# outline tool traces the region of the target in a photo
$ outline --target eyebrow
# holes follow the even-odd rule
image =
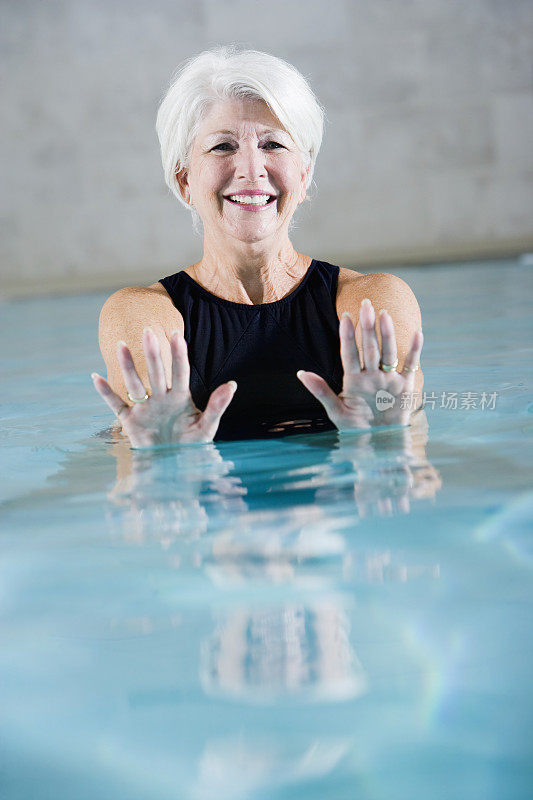
[[[205,138],[206,140],[212,137],[220,135],[229,135],[236,136],[235,131],[229,130],[219,130],[208,134]],[[290,136],[287,131],[280,129],[267,129],[262,131],[260,135],[270,134],[279,135]]]

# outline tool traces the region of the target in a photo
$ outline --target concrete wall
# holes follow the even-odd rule
[[[3,174],[0,219],[0,259],[4,296],[149,283],[200,258],[202,240],[193,234],[189,215],[168,192],[164,183],[155,128],[156,107],[174,69],[182,60],[210,46],[234,41],[279,55],[295,64],[310,80],[329,117],[316,171],[317,197],[300,214],[292,239],[299,250],[344,265],[377,270],[391,264],[516,253],[533,248],[533,0],[193,0],[2,0],[1,69],[5,73],[1,157]]]

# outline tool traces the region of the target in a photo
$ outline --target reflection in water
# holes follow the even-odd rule
[[[197,780],[186,796],[192,800],[212,800],[215,796],[219,800],[241,800],[254,797],[259,792],[268,791],[269,795],[281,787],[297,785],[301,781],[306,781],[328,775],[350,752],[354,745],[352,737],[325,737],[294,743],[288,748],[286,742],[281,743],[265,738],[251,738],[240,737],[209,739],[199,760]]]
[[[432,498],[441,485],[440,477],[424,456],[428,425],[420,424],[418,428],[383,429],[371,433],[306,437],[305,444],[311,439],[313,447],[293,448],[292,458],[288,443],[277,442],[262,454],[265,467],[258,470],[256,457],[248,458],[247,449],[231,450],[232,459],[223,456],[216,444],[134,452],[121,440],[113,448],[117,459],[117,480],[109,494],[109,525],[116,536],[133,543],[156,542],[167,552],[173,567],[201,569],[214,585],[221,587],[256,581],[279,584],[312,580],[331,585],[337,580],[374,582],[403,581],[425,574],[438,577],[438,565],[404,564],[390,548],[369,552],[367,546],[359,550],[353,532],[361,518],[410,513],[412,501]],[[287,459],[274,458],[274,468],[271,472],[268,457],[279,452]]]
[[[377,548],[356,536],[361,519],[410,514],[414,502],[434,497],[442,482],[425,457],[427,427],[420,426],[347,435],[330,434],[262,444],[261,459],[243,443],[227,446],[214,444],[134,452],[120,439],[113,448],[117,459],[117,480],[109,494],[108,520],[113,535],[136,546],[155,544],[164,550],[168,565],[178,573],[175,593],[190,574],[206,580],[218,592],[211,629],[201,633],[199,647],[199,681],[206,697],[272,708],[353,701],[369,692],[369,679],[350,631],[350,614],[355,613],[353,590],[356,585],[439,577],[439,564],[412,564],[391,547]],[[195,779],[183,796],[204,800],[214,797],[247,798],[260,791],[327,774],[355,747],[351,737],[317,737],[313,731],[291,740],[294,753],[272,739],[207,739],[199,756]]]
[[[442,484],[439,475],[426,458],[427,424],[424,417],[419,417],[417,427],[382,429],[373,432],[353,434],[314,434],[312,448],[299,444],[300,450],[292,450],[293,459],[287,459],[291,445],[287,440],[274,442],[274,447],[281,448],[286,461],[260,471],[244,450],[232,452],[231,460],[224,456],[215,444],[185,446],[160,450],[132,451],[122,439],[113,446],[117,464],[117,480],[108,497],[119,508],[124,537],[141,542],[147,537],[156,537],[167,544],[174,537],[190,540],[210,531],[265,532],[272,546],[275,535],[284,535],[283,547],[287,545],[286,534],[301,524],[316,537],[319,530],[352,527],[357,518],[388,516],[410,513],[412,501],[433,498]],[[264,459],[272,452],[265,443]]]
[[[119,441],[113,449],[117,460],[117,480],[108,495],[118,513],[122,535],[125,540],[142,543],[147,536],[155,535],[166,549],[173,538],[197,539],[208,530],[210,508],[216,502],[216,513],[223,511],[230,515],[237,514],[248,508],[241,498],[245,492],[237,476],[228,475],[235,466],[232,462],[224,459],[214,444],[186,446],[168,451],[131,451],[124,441]]]
[[[420,421],[418,426],[365,433],[306,437],[291,454],[289,441],[267,444],[259,470],[245,447],[223,450],[232,454],[228,459],[215,444],[133,452],[120,439],[115,446],[118,468],[118,479],[109,494],[111,531],[131,543],[157,542],[167,552],[170,565],[175,569],[200,571],[219,589],[292,585],[315,593],[313,604],[297,602],[266,608],[241,608],[218,614],[216,630],[204,643],[201,682],[207,691],[265,699],[272,694],[304,691],[331,698],[357,694],[364,688],[364,674],[348,643],[348,622],[339,585],[408,580],[423,576],[439,578],[439,565],[408,564],[389,547],[377,551],[358,544],[354,531],[361,517],[410,513],[412,500],[434,496],[442,482],[425,457],[427,425]],[[319,601],[316,591],[327,595]]]
[[[277,701],[298,696],[307,701],[319,700],[336,701],[352,698],[364,692],[367,680],[349,642],[349,623],[340,601],[331,596],[318,604],[305,606],[285,605],[268,609],[242,609],[220,616],[215,632],[204,643],[200,674],[202,685],[208,694],[224,695],[261,703]]]

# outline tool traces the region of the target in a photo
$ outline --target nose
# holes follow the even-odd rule
[[[265,153],[262,148],[258,147],[257,141],[249,140],[240,142],[236,155],[235,168],[236,166],[236,177],[247,180],[251,182],[255,182],[262,178],[266,177],[267,173],[265,159]]]

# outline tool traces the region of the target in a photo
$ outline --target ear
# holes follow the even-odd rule
[[[300,195],[299,200],[299,204],[305,200],[307,196],[307,182],[311,167],[311,164],[309,164],[302,174],[302,183]]]
[[[189,186],[188,181],[188,174],[187,169],[183,168],[181,169],[176,169],[176,178],[181,195],[187,204],[191,205],[191,195]]]

